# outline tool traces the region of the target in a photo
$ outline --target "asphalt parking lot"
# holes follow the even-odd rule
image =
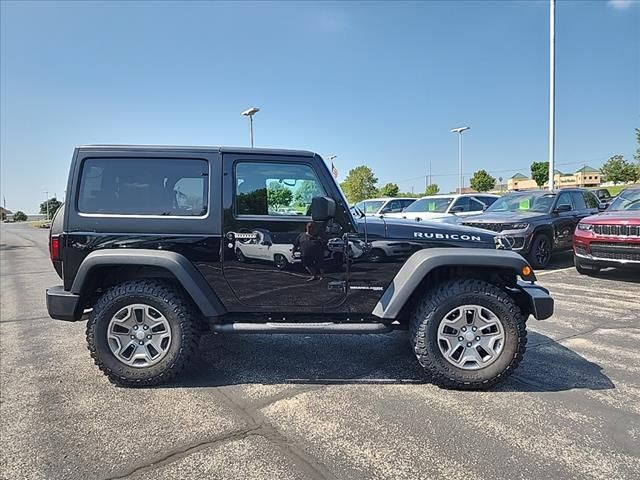
[[[556,315],[545,322],[530,321],[528,350],[519,369],[509,380],[490,392],[445,391],[429,384],[414,361],[405,332],[376,336],[207,336],[197,366],[177,384],[152,389],[130,390],[113,387],[91,362],[84,340],[84,324],[49,320],[44,301],[44,288],[60,283],[48,260],[46,241],[48,231],[14,224],[1,226],[0,412],[1,426],[0,478],[59,479],[116,478],[308,479],[523,478],[640,478],[640,275],[605,272],[598,278],[578,276],[568,255],[557,256],[552,269],[540,273],[540,283],[550,289],[556,301]]]

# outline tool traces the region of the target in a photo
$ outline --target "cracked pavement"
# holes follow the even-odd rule
[[[430,384],[411,355],[406,332],[375,336],[211,335],[204,338],[196,365],[176,384],[150,389],[127,390],[112,386],[92,363],[85,345],[84,324],[49,320],[44,301],[44,288],[61,283],[47,259],[47,231],[15,224],[0,226],[0,479],[155,479],[196,478],[227,479],[303,479],[526,478],[640,478],[640,274],[605,272],[597,278],[579,276],[570,265],[570,255],[557,256],[553,269],[541,273],[539,280],[556,298],[555,317],[543,322],[529,321],[529,343],[524,362],[510,379],[491,392],[462,392],[442,390]]]

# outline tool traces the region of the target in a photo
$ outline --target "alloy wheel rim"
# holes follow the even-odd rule
[[[155,365],[165,357],[171,345],[172,333],[169,323],[163,314],[153,307],[145,304],[131,304],[121,309],[111,318],[107,330],[107,341],[112,354],[121,362],[129,366],[141,368]]]
[[[547,241],[543,239],[538,244],[536,251],[536,257],[539,262],[539,263],[544,264],[547,262],[549,255],[549,250]]]
[[[503,350],[505,341],[505,334],[502,322],[498,316],[488,308],[478,305],[463,305],[453,309],[444,316],[439,325],[437,338],[439,349],[446,361],[455,366],[464,370],[477,370],[489,366],[499,358]]]

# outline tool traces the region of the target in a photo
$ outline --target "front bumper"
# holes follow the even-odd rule
[[[49,316],[54,319],[68,321],[80,321],[83,315],[83,310],[80,301],[80,296],[67,291],[61,285],[46,289],[46,303]]]
[[[538,320],[542,320],[550,318],[553,314],[554,310],[554,299],[549,295],[549,291],[545,288],[535,284],[519,281],[517,287],[521,296],[521,302],[523,302],[529,314]]]

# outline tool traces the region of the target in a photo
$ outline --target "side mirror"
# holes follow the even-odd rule
[[[260,243],[264,246],[271,246],[272,244],[272,242],[267,240],[263,241]]]
[[[332,198],[328,197],[313,197],[311,204],[311,216],[313,221],[325,221],[331,219],[335,217],[336,209],[336,203]]]
[[[598,211],[600,211],[601,212],[606,210],[608,206],[608,204],[602,203],[601,202],[598,206]]]
[[[453,213],[459,213],[464,211],[464,208],[461,206],[455,206],[451,208],[450,212]]]
[[[571,211],[572,208],[571,205],[567,204],[561,204],[556,207],[555,212],[558,213],[567,212]]]

